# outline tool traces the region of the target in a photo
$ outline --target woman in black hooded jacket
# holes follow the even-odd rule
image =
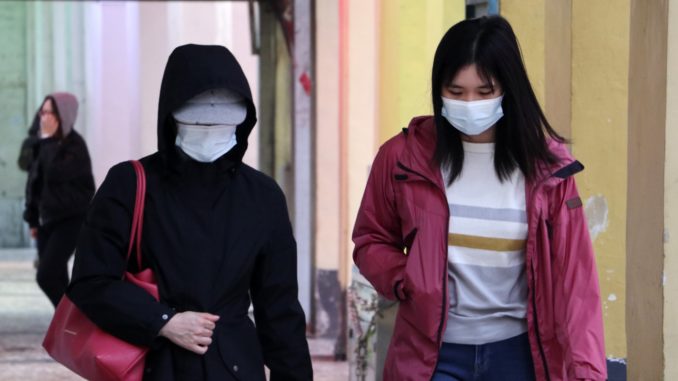
[[[37,283],[55,307],[58,304],[68,285],[67,263],[74,251],[79,231],[85,216],[86,211],[95,189],[90,158],[85,141],[73,128],[77,116],[78,104],[76,97],[69,93],[59,92],[48,95],[43,102],[38,114],[40,128],[37,133],[40,138],[33,147],[33,158],[30,162],[26,191],[26,204],[23,218],[30,226],[32,236],[37,239],[38,252],[37,271]]]
[[[95,197],[85,223],[77,249],[73,280],[68,292],[70,298],[89,318],[103,329],[129,342],[151,348],[146,360],[145,380],[265,380],[264,364],[270,369],[272,380],[311,380],[312,371],[305,331],[305,318],[297,297],[296,248],[283,193],[272,179],[242,163],[248,137],[256,121],[256,112],[247,81],[237,61],[226,48],[219,46],[184,45],[174,50],[167,63],[160,92],[158,119],[158,152],[141,159],[147,178],[142,247],[144,268],[151,267],[157,279],[160,297],[159,301],[138,287],[120,280],[126,265],[125,258],[134,206],[136,179],[131,163],[122,163],[112,167]],[[241,100],[243,121],[235,127],[233,143],[224,155],[205,159],[189,149],[177,118],[177,111],[209,91],[225,91]],[[254,307],[255,324],[247,317],[250,301]],[[204,132],[220,126],[203,125]],[[132,262],[129,271],[136,271]]]

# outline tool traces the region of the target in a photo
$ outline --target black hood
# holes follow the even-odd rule
[[[171,113],[193,97],[210,89],[226,88],[239,94],[244,98],[247,106],[247,115],[245,119],[237,128],[236,132],[237,144],[228,154],[230,160],[240,162],[247,148],[247,139],[256,122],[256,112],[248,82],[239,63],[230,51],[223,46],[187,44],[176,48],[169,57],[163,76],[160,92],[158,115],[158,150],[166,158],[170,158],[176,154],[175,142],[177,129]]]

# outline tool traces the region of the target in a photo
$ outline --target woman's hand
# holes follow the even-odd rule
[[[219,316],[206,313],[201,313],[188,311],[175,314],[160,331],[159,335],[165,337],[180,347],[201,355],[205,353],[212,342],[212,336],[216,321],[219,321]]]

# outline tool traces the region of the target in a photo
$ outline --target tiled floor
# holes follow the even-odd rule
[[[32,266],[33,250],[0,250],[0,381],[49,381],[82,380],[62,366],[52,361],[41,347],[42,338],[50,320],[53,309],[47,298],[41,293],[34,280],[35,273]],[[348,380],[348,366],[346,362],[337,362],[325,360],[331,352],[330,344],[324,341],[309,339],[312,354],[322,356],[313,362],[316,381],[331,381]]]

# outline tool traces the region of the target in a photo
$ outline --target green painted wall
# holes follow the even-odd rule
[[[26,174],[20,171],[17,165],[18,152],[22,141],[26,134],[29,122],[26,113],[27,84],[26,61],[26,2],[0,2],[0,61],[0,180],[0,238],[0,247],[13,247],[25,245],[27,241],[22,223],[23,199]]]

